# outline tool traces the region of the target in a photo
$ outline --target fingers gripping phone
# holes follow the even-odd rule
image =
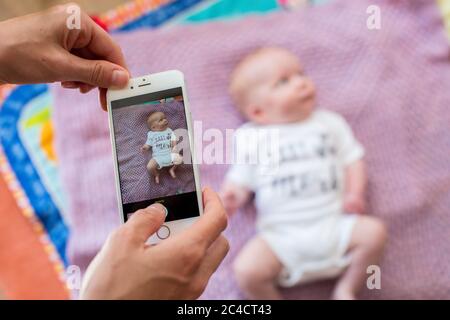
[[[167,208],[167,216],[165,222],[157,232],[149,239],[148,243],[156,243],[178,233],[190,225],[203,213],[202,196],[199,180],[199,175],[195,160],[191,118],[183,74],[179,71],[173,70],[131,79],[127,87],[120,90],[107,90],[107,100],[117,193],[121,222],[126,222],[135,211],[145,208],[154,203],[159,202]]]

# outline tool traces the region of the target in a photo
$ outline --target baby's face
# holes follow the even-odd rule
[[[151,131],[164,131],[168,126],[168,121],[165,114],[162,112],[156,112],[151,114],[147,120],[147,122],[148,126]]]
[[[245,95],[247,96],[247,103],[243,108],[244,113],[254,122],[261,124],[289,123],[305,120],[311,113],[315,104],[316,91],[313,82],[305,75],[302,67],[297,57],[288,51],[276,48],[265,51],[251,61],[244,71],[247,83]]]

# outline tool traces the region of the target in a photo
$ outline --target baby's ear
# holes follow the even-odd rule
[[[259,105],[255,104],[251,104],[247,106],[246,106],[244,110],[250,120],[251,120],[258,123],[263,122],[264,122],[266,116],[264,110]]]

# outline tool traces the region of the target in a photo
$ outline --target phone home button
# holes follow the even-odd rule
[[[170,235],[170,230],[166,225],[162,225],[159,230],[158,230],[156,234],[159,239],[163,240],[169,237]]]

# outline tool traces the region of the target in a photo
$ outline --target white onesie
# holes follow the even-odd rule
[[[364,154],[363,147],[355,138],[344,118],[337,114],[329,111],[317,110],[306,121],[290,124],[259,126],[248,122],[236,132],[237,153],[246,155],[247,163],[235,163],[226,175],[227,180],[249,188],[255,192],[255,203],[258,211],[257,228],[260,236],[265,239],[284,267],[279,279],[279,284],[283,286],[292,286],[302,282],[338,275],[348,264],[349,258],[346,253],[357,216],[343,212],[344,167],[362,158]],[[260,150],[267,150],[272,156],[272,170],[261,170],[262,164],[249,163],[248,159],[256,152],[255,146]],[[259,134],[256,143],[249,143],[248,137],[254,134],[255,130],[265,130],[275,134],[276,139],[267,139],[267,135]]]

